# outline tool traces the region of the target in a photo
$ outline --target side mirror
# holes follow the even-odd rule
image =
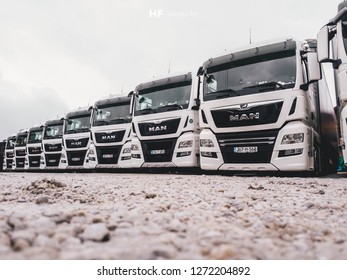
[[[330,61],[329,54],[329,28],[328,26],[324,26],[319,32],[317,36],[317,48],[318,60],[320,63],[323,62],[328,62]]]
[[[321,73],[321,69],[320,64],[317,59],[317,54],[315,53],[307,53],[307,57],[308,73],[308,78],[309,82],[314,82],[320,80],[322,77]]]

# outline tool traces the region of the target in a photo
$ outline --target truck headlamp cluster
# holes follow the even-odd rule
[[[131,150],[134,151],[138,151],[139,150],[139,146],[136,144],[132,144],[131,146]]]
[[[203,147],[214,147],[213,141],[210,139],[200,139],[200,146]]]
[[[177,148],[187,148],[192,147],[193,143],[193,141],[191,140],[187,140],[189,141],[182,141],[179,143],[179,147]]]
[[[123,154],[130,153],[131,153],[131,148],[124,148],[123,150]]]
[[[290,134],[284,135],[282,140],[281,144],[290,144],[303,143],[304,141],[304,133],[296,133],[294,134]]]

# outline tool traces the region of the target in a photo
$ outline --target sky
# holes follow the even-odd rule
[[[231,0],[169,0],[46,0],[0,0],[0,141],[22,129],[38,124],[42,124],[49,119],[63,116],[71,110],[80,107],[89,106],[99,99],[111,94],[125,95],[141,83],[156,77],[161,77],[169,73],[196,72],[197,68],[207,59],[249,44],[250,40],[254,43],[278,38],[292,37],[297,39],[316,38],[318,30],[337,13],[337,6],[342,0],[264,0],[260,1],[250,0],[235,1]],[[330,74],[329,86],[334,82]]]

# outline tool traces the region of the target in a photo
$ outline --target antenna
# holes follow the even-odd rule
[[[249,44],[252,44],[252,31],[250,27],[249,32],[249,36],[250,34],[249,40]]]
[[[171,66],[171,62],[169,62],[168,74],[169,73],[170,75],[170,71],[171,69],[170,70]]]
[[[122,82],[121,94],[122,93],[123,95],[124,83],[125,82]]]

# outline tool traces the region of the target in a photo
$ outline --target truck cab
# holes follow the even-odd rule
[[[60,169],[83,169],[85,164],[87,160],[87,153],[91,141],[90,136],[90,124],[91,112],[93,111],[86,107],[87,108],[80,108],[71,112],[67,114],[64,120],[63,131],[63,144],[60,163],[59,166]]]
[[[97,168],[131,168],[131,137],[131,121],[132,119],[130,109],[131,98],[129,96],[124,97],[111,96],[100,100],[95,103],[92,109],[91,130],[92,139],[87,156],[87,160],[84,167],[90,169]]]
[[[14,134],[12,135],[6,139],[6,143],[5,147],[3,165],[3,170],[12,170],[12,167],[14,159],[14,149],[16,138],[16,134]]]
[[[24,170],[25,166],[26,152],[27,139],[28,135],[28,130],[26,129],[21,131],[17,134],[15,143],[14,148],[14,158],[12,166],[12,170],[16,170],[16,171],[20,170]]]
[[[244,171],[291,171],[336,172],[337,154],[336,120],[326,81],[317,61],[316,46],[316,40],[309,40],[301,42],[291,39],[285,39],[246,47],[224,55],[211,58],[204,63],[201,71],[202,81],[201,91],[200,124],[202,129],[200,137],[201,168],[207,170]]]
[[[42,144],[43,126],[35,126],[31,128],[30,127],[28,134],[26,149],[25,167],[23,167],[27,170],[40,169],[40,162],[42,151]]]
[[[347,87],[347,2],[345,1],[338,5],[338,14],[333,18],[324,26],[320,30],[317,37],[318,45],[317,49],[318,57],[318,61],[321,63],[331,63],[334,69],[334,76],[335,86],[337,115],[339,127],[340,144],[341,152],[344,161],[344,165],[347,166]]]
[[[44,124],[42,144],[43,152],[41,156],[40,169],[58,169],[61,157],[62,145],[63,129],[64,119],[54,119],[48,121]]]
[[[132,105],[133,113],[133,131],[135,134],[131,142],[131,154],[134,168],[148,168],[197,167],[199,164],[199,147],[198,142],[199,138],[198,107],[196,103],[197,97],[198,78],[193,78],[191,72],[179,75],[174,75],[140,84],[136,88],[133,94],[133,101]]]

